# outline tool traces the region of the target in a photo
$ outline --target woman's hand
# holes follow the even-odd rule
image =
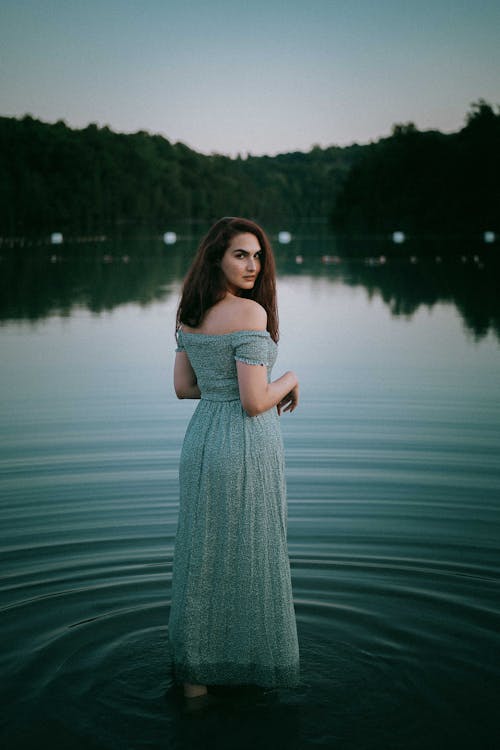
[[[290,411],[290,413],[297,407],[299,400],[299,387],[298,383],[277,405],[278,415],[281,415],[281,411]]]

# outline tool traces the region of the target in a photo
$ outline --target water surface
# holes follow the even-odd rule
[[[491,281],[473,258],[441,264],[392,259],[380,265],[356,261],[325,264],[311,243],[299,265],[292,249],[278,253],[281,337],[274,377],[290,367],[301,377],[301,404],[295,413],[282,415],[289,503],[288,535],[303,680],[298,688],[234,697],[204,716],[185,715],[174,699],[164,700],[171,682],[166,632],[178,498],[177,469],[183,435],[196,402],[177,401],[172,390],[173,327],[180,282],[193,247],[176,249],[174,256],[148,255],[105,261],[95,256],[52,262],[43,256],[7,270],[11,281],[2,316],[0,507],[2,566],[0,594],[3,743],[4,747],[172,748],[194,743],[224,747],[266,746],[364,748],[495,747],[499,693],[500,431],[498,313],[489,291]]]

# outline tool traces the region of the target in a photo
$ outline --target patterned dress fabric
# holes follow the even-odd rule
[[[299,651],[287,543],[287,508],[283,443],[279,416],[275,407],[251,418],[241,406],[235,360],[266,367],[268,382],[277,356],[277,346],[267,331],[243,330],[225,334],[197,334],[178,330],[176,351],[186,351],[196,375],[201,397],[188,425],[182,446],[179,469],[180,505],[174,552],[171,607],[168,625],[168,633],[174,681],[213,685],[258,685],[266,687],[295,686],[299,681]]]

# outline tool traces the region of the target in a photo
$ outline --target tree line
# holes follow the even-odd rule
[[[307,152],[293,152],[270,156],[231,157],[219,154],[202,155],[181,142],[171,143],[167,138],[142,131],[128,135],[92,124],[83,129],[71,129],[62,120],[50,125],[28,115],[21,118],[0,117],[0,235],[11,236],[59,231],[74,234],[112,233],[141,226],[160,231],[175,222],[197,220],[207,223],[223,215],[244,215],[262,222],[323,220],[339,231],[388,232],[396,228],[412,232],[493,229],[498,226],[500,199],[500,114],[481,99],[468,112],[464,129],[452,134],[418,130],[413,123],[394,124],[391,136],[363,145],[313,147]]]
[[[490,104],[481,99],[472,105],[466,116],[466,124],[459,132],[450,134],[433,131],[420,132],[413,123],[394,124],[391,135],[365,147],[361,159],[353,166],[342,185],[330,215],[332,223],[339,231],[376,232],[389,232],[395,229],[421,234],[429,233],[464,234],[500,229],[500,106],[495,112]]]

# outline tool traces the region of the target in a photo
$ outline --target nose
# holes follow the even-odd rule
[[[256,263],[254,258],[250,257],[248,257],[247,264],[247,270],[252,271],[254,271],[256,268]]]

